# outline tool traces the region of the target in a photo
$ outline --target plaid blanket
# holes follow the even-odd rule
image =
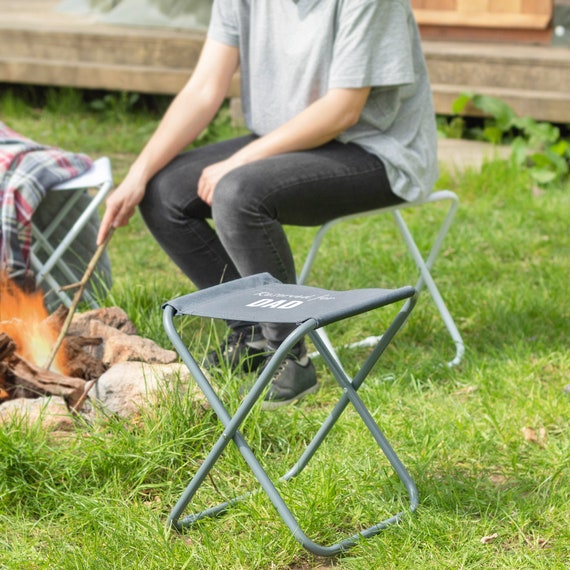
[[[72,153],[57,148],[39,144],[19,134],[0,122],[0,270],[13,279],[29,275],[30,251],[32,240],[31,222],[33,213],[51,187],[77,176],[88,170],[92,163],[91,159],[85,155]]]

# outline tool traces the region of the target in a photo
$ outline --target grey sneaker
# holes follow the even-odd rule
[[[225,366],[234,371],[241,370],[248,372],[254,371],[258,369],[265,363],[267,352],[266,343],[265,339],[246,341],[245,335],[240,332],[231,332],[225,339],[221,346],[216,350],[210,352],[207,356],[203,366],[207,369],[218,368]]]
[[[282,362],[276,371],[262,405],[262,410],[270,411],[297,401],[307,395],[318,391],[319,385],[317,381],[315,368],[307,355],[306,349],[303,342],[302,344],[293,348],[292,350]]]

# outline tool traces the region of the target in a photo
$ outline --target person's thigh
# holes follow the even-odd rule
[[[400,201],[391,191],[382,162],[359,147],[333,142],[317,149],[280,155],[255,162],[233,170],[221,179],[215,189],[212,210],[218,236],[241,276],[267,272],[283,282],[295,283],[297,279],[293,255],[283,225],[314,226],[341,216],[388,206]],[[290,331],[290,326],[264,323],[263,331],[266,338],[273,341],[283,340]]]
[[[257,161],[235,169],[224,176],[214,190],[212,213],[219,239],[242,276],[267,271],[284,282],[295,282],[296,278],[293,257],[283,225],[317,226],[337,217],[384,207],[400,201],[391,191],[382,161],[356,146],[333,142],[316,149],[285,154]]]
[[[220,181],[218,190],[221,195],[216,203],[224,202],[232,204],[228,211],[238,215],[245,210],[245,215],[257,213],[288,225],[310,226],[319,225],[337,217],[371,210],[399,203],[401,199],[392,193],[384,165],[381,160],[355,145],[332,142],[316,149],[279,155],[246,165],[230,173],[227,179]]]
[[[192,149],[177,156],[154,176],[149,182],[141,206],[145,218],[163,220],[190,216],[202,218],[212,217],[210,207],[197,196],[197,186],[202,172],[207,166],[226,159],[256,138],[249,135]]]

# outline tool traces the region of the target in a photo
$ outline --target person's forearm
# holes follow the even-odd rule
[[[237,162],[247,163],[279,154],[318,147],[332,140],[357,122],[370,91],[368,88],[354,90],[344,89],[333,90],[276,130],[258,139],[242,149],[234,157]]]
[[[215,115],[228,91],[232,77],[238,65],[239,57],[237,48],[207,39],[205,43],[195,71],[186,85],[172,103],[160,124],[129,170],[127,176],[106,200],[106,209],[100,225],[97,242],[100,246],[110,229],[126,225],[144,196],[148,181],[199,135]]]
[[[194,141],[213,119],[223,100],[223,96],[214,98],[210,95],[189,88],[184,90],[175,98],[158,127],[130,168],[129,174],[136,177],[145,183],[184,149],[189,144]],[[191,107],[192,113],[187,112]]]

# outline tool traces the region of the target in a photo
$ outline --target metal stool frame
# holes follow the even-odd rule
[[[319,556],[332,556],[350,548],[361,539],[373,536],[388,526],[400,520],[407,512],[415,510],[419,503],[418,492],[411,477],[357,393],[372,369],[409,316],[416,302],[416,292],[412,286],[391,290],[358,290],[346,293],[379,292],[366,306],[351,303],[342,311],[327,315],[311,316],[310,307],[306,316],[273,355],[232,417],[182,340],[174,324],[174,317],[178,315],[195,315],[223,318],[223,311],[203,309],[199,303],[190,311],[176,306],[178,302],[216,289],[221,291],[242,281],[247,282],[253,278],[246,278],[185,296],[164,304],[163,322],[167,335],[206,397],[225,428],[169,515],[170,526],[180,530],[204,518],[217,515],[252,494],[246,494],[203,511],[181,518],[184,511],[228,444],[233,441],[277,511],[298,542],[309,551]],[[305,335],[309,336],[342,389],[342,395],[297,462],[279,481],[289,481],[300,473],[306,466],[348,405],[352,404],[370,433],[406,488],[409,498],[409,510],[402,511],[332,545],[326,546],[311,540],[304,532],[239,430],[240,426],[256,403],[260,400],[274,373],[293,345]],[[399,301],[406,301],[365,361],[357,374],[350,379],[339,363],[338,358],[316,332],[324,325]],[[263,287],[270,292],[275,285],[295,294],[309,289],[323,293],[338,293],[295,285],[284,285],[263,273],[262,278],[270,278]],[[259,322],[267,322],[267,314],[259,315]],[[246,319],[253,320],[252,314],[248,314]],[[238,313],[227,316],[235,319]],[[210,295],[215,304],[215,295]]]

